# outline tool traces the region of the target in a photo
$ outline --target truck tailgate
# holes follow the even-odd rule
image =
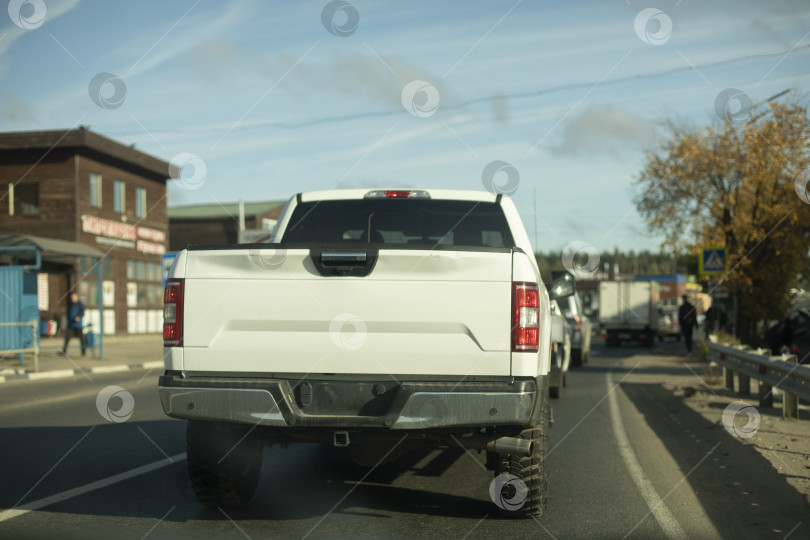
[[[600,287],[600,321],[607,327],[641,328],[656,323],[654,310],[657,297],[653,295],[651,282],[635,281],[626,282],[601,282]]]
[[[400,375],[501,376],[510,375],[512,251],[506,249],[498,251],[470,251],[381,249],[374,270],[366,277],[322,277],[315,268],[308,249],[290,249],[272,256],[273,250],[228,249],[190,252],[185,266],[184,343],[184,370],[311,374],[377,374]]]

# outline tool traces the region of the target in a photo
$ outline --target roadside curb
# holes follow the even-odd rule
[[[8,368],[0,371],[0,383],[24,380],[44,380],[69,377],[85,374],[94,373],[96,374],[118,372],[140,369],[151,369],[162,368],[164,364],[163,360],[133,364],[121,364],[88,368],[68,369],[34,372],[35,371],[16,368]]]

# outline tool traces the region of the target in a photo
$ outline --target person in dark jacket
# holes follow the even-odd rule
[[[81,353],[83,357],[86,352],[86,344],[83,332],[83,318],[85,311],[85,307],[79,299],[78,294],[72,293],[70,296],[70,301],[68,309],[67,326],[65,334],[64,347],[63,345],[62,354],[67,354],[67,350],[70,339],[74,336],[79,338],[81,346]]]
[[[678,317],[681,331],[684,338],[684,342],[688,353],[691,355],[692,347],[692,336],[694,328],[697,325],[696,310],[695,306],[689,302],[687,295],[682,295],[683,303],[679,308],[678,313]]]
[[[767,330],[765,336],[768,347],[771,349],[771,354],[774,356],[785,354],[790,354],[790,348],[793,343],[793,325],[791,320],[788,316],[786,319],[776,324]]]

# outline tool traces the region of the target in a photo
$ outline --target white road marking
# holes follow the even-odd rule
[[[129,370],[129,365],[112,365],[110,366],[99,366],[90,368],[91,373],[107,373],[114,372],[125,371]]]
[[[73,376],[75,373],[73,369],[67,369],[63,370],[45,371],[43,372],[31,373],[27,376],[29,380],[36,380],[52,378],[57,378]]]
[[[27,503],[0,513],[0,522],[43,508],[47,506],[73,498],[133,478],[176,463],[186,458],[186,453],[184,452],[158,461],[81,486],[71,489],[34,501]]]
[[[142,363],[141,366],[144,369],[153,369],[157,368],[164,367],[164,362],[163,360],[159,360],[157,361],[153,361]]]
[[[673,539],[687,539],[687,535],[660,497],[641,466],[627,436],[623,423],[616,393],[611,391],[613,386],[610,374],[607,374],[606,380],[609,397],[610,414],[614,432],[621,454],[630,475],[650,510],[668,538]]]

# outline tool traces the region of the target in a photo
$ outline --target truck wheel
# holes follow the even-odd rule
[[[572,349],[570,358],[570,362],[572,366],[578,367],[582,366],[583,362],[582,349]]]
[[[521,518],[535,517],[539,518],[544,514],[547,498],[547,475],[545,465],[548,443],[548,431],[549,405],[548,398],[543,395],[540,426],[524,429],[518,436],[523,439],[531,439],[533,443],[532,455],[523,457],[507,454],[501,455],[495,471],[496,481],[501,479],[502,495],[501,505],[497,503],[503,516]],[[525,499],[523,499],[520,489],[525,485]],[[507,484],[512,485],[512,493],[507,493]],[[522,506],[515,508],[522,502]]]
[[[228,508],[243,507],[249,502],[255,491],[258,481],[262,462],[263,446],[256,432],[248,432],[249,428],[239,429],[218,426],[212,422],[189,421],[187,433],[187,449],[188,471],[194,493],[201,504],[213,508],[219,507]]]

